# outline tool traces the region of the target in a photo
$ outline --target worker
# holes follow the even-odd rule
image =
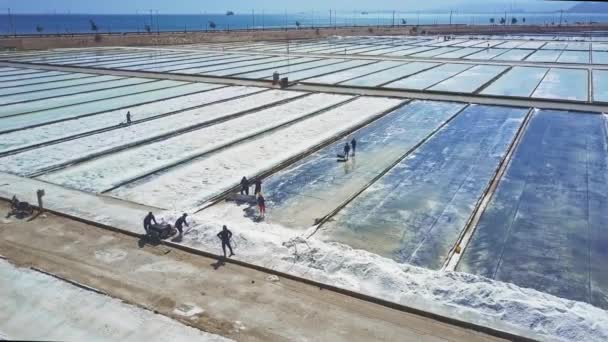
[[[150,226],[151,228],[151,223],[154,222],[154,224],[157,224],[157,222],[152,212],[149,212],[143,221],[144,228],[146,232],[149,232]]]
[[[185,212],[183,215],[179,217],[175,223],[175,227],[179,232],[180,236],[183,235],[183,227],[184,223],[188,228],[189,226],[189,225],[186,221],[186,217],[188,216]]]
[[[353,138],[350,143],[351,145],[352,151],[352,155],[354,158],[356,149],[357,142],[355,138]]]
[[[259,210],[260,214],[260,218],[264,218],[265,214],[265,199],[261,192],[260,192],[257,199],[258,203]]]
[[[260,192],[261,194],[262,188],[262,183],[260,179],[257,179],[255,182],[254,195],[257,196]]]
[[[350,151],[350,146],[348,142],[344,145],[344,159],[347,160],[348,160],[349,155]]]
[[[241,179],[240,185],[241,183],[241,189],[240,194],[243,195],[249,195],[249,182],[245,176]]]
[[[220,231],[217,235],[217,237],[221,240],[222,244],[222,247],[224,258],[226,258],[226,247],[228,247],[230,251],[230,253],[229,257],[235,255],[232,249],[230,242],[232,236],[232,232],[228,229],[226,225],[223,225],[222,231]]]
[[[131,115],[129,110],[126,115],[126,121],[127,125],[130,125],[132,123],[131,119]]]

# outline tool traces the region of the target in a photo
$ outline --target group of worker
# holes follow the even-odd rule
[[[224,225],[221,231],[216,236],[221,240],[223,253],[224,258],[226,258],[226,248],[229,248],[230,254],[228,257],[235,255],[232,248],[231,241],[233,233]],[[165,229],[163,225],[159,225],[156,220],[152,212],[149,212],[145,217],[143,221],[144,228],[147,234],[153,230],[161,229]],[[180,238],[183,234],[183,226],[190,227],[186,219],[188,215],[184,212],[176,221],[174,226],[178,230]]]
[[[143,223],[145,231],[148,232],[152,229],[161,229],[158,224],[152,212],[149,212],[147,216],[144,219]],[[183,234],[183,225],[190,227],[186,220],[188,213],[183,213],[176,221],[174,226],[178,231],[180,236],[184,235]],[[151,225],[153,221],[154,225]]]
[[[265,199],[262,193],[262,183],[260,179],[257,179],[254,183],[255,187],[254,188],[254,195],[256,198],[259,211],[259,217],[263,219],[265,216]],[[241,187],[240,194],[248,196],[249,194],[250,183],[248,179],[244,176],[240,181]]]
[[[355,138],[352,138],[349,145],[349,142],[346,142],[343,149],[344,153],[344,159],[347,160],[349,159],[349,154],[353,157],[355,156],[356,146],[357,146],[357,142]],[[352,151],[352,155],[351,153]]]
[[[217,236],[221,241],[224,258],[226,258],[226,247],[230,252],[229,257],[235,255],[231,244],[232,233],[225,224],[217,235]],[[265,215],[265,199],[262,193],[262,182],[259,178],[254,181],[254,191],[253,195],[256,197],[259,210],[259,217],[263,219]],[[145,231],[149,234],[151,230],[159,229],[160,230],[165,229],[163,226],[158,224],[152,212],[149,212],[147,216],[144,219],[143,223]],[[354,157],[356,152],[357,142],[355,138],[352,138],[350,142],[346,142],[343,148],[344,154],[344,159],[348,160],[349,156]],[[188,215],[184,212],[176,221],[174,226],[178,230],[180,238],[183,234],[183,225],[190,227],[186,219]],[[242,178],[240,183],[241,187],[240,194],[242,195],[249,196],[250,181],[244,176]],[[127,114],[127,124],[131,123],[130,111]]]

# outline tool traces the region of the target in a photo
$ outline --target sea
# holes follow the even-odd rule
[[[161,32],[173,31],[228,30],[266,29],[307,27],[403,25],[458,24],[490,25],[492,17],[497,25],[506,14],[508,24],[512,24],[512,18],[516,19],[515,24],[566,25],[594,22],[608,23],[608,13],[570,13],[564,12],[528,13],[431,13],[409,12],[340,12],[330,11],[324,12],[274,13],[255,12],[231,14],[210,14],[206,13],[192,14],[163,14],[152,11],[118,15],[82,14],[18,14],[0,13],[0,35],[53,34],[88,33]]]

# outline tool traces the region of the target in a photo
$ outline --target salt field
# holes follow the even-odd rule
[[[600,102],[601,98],[591,96],[589,87],[580,88],[579,84],[587,83],[593,72],[600,73],[608,68],[608,50],[606,42],[584,42],[534,41],[499,39],[486,40],[475,37],[449,40],[425,38],[415,39],[404,37],[342,37],[341,39],[331,38],[285,44],[276,42],[262,42],[235,44],[203,44],[174,46],[155,48],[121,48],[84,52],[67,51],[46,54],[42,56],[18,56],[5,58],[10,61],[125,70],[230,77],[249,79],[270,79],[275,71],[295,81],[328,84],[341,84],[358,87],[387,87],[418,90],[422,89],[420,78],[424,78],[426,85],[441,74],[446,78],[423,88],[429,91],[444,92],[475,93],[486,88],[496,89],[502,86],[500,75],[511,76],[509,69],[527,67],[545,67],[551,69],[543,81],[550,85],[552,79],[563,76],[575,78],[577,93],[569,95],[567,99],[584,102],[593,101]],[[5,83],[4,87],[25,85],[29,82],[46,82],[73,76],[57,71],[13,71],[0,76]],[[564,97],[563,85],[558,88],[541,84],[538,90],[530,92],[526,97],[559,99]],[[518,79],[523,89],[535,89],[538,85],[538,77]],[[462,74],[449,72],[457,68],[468,69]],[[524,96],[504,91],[500,96]],[[463,82],[468,86],[460,89]]]
[[[548,317],[565,301],[603,312],[608,309],[608,234],[604,231],[608,220],[608,118],[608,43],[602,39],[552,40],[541,36],[379,37],[325,37],[313,40],[50,50],[31,54],[9,53],[0,56],[0,178],[24,188],[46,184],[65,198],[85,196],[89,204],[99,200],[154,210],[172,219],[177,212],[193,213],[194,228],[180,243],[203,250],[214,238],[205,228],[222,220],[252,239],[238,242],[251,249],[251,260],[269,253],[283,254],[294,246],[306,249],[307,257],[292,259],[293,269],[320,262],[313,253],[342,253],[384,267],[373,281],[346,262],[318,267],[314,277],[333,280],[346,288],[401,302],[393,285],[399,283],[385,271],[397,267],[414,272],[440,272],[472,282],[488,282],[531,298],[541,294]],[[515,327],[540,331],[549,340],[560,335],[559,329],[539,328],[489,311],[478,317],[481,304],[447,302],[440,312],[466,311],[468,320],[493,325],[502,320]],[[241,177],[261,181],[267,209],[266,217],[259,217],[254,196],[239,195]],[[87,205],[72,210],[79,215],[91,215],[109,224],[107,215],[93,215]],[[290,80],[286,88],[271,83],[275,72]],[[346,161],[343,149],[356,139],[356,148]],[[262,259],[263,267],[285,267],[279,261]],[[608,332],[608,327],[602,327],[592,339]]]
[[[437,269],[441,267],[460,232],[464,227],[478,199],[497,168],[526,113],[525,109],[473,106],[466,109],[425,143],[401,161],[340,211],[331,222],[321,228],[324,239],[341,242],[354,247],[363,249],[407,263]]]
[[[479,221],[477,228],[459,266],[461,270],[521,284],[527,287],[536,287],[577,300],[590,302],[606,309],[606,292],[608,288],[608,268],[605,264],[607,237],[603,232],[606,220],[606,171],[608,167],[606,155],[606,115],[545,111],[539,111],[534,114],[493,199]],[[577,139],[582,135],[586,137],[581,140]]]

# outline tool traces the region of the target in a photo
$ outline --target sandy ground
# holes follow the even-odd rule
[[[0,259],[0,299],[0,340],[49,341],[78,341],[97,342],[112,341],[135,342],[152,340],[156,342],[226,342],[233,341],[183,324],[167,317],[139,307],[125,303],[118,299],[83,288],[39,271],[27,268],[17,268],[6,260]],[[195,312],[190,310],[186,315]]]
[[[3,219],[9,208],[5,202],[0,203],[0,254],[18,266],[34,267],[70,280],[93,287],[111,296],[154,311],[204,331],[243,341],[314,340],[351,341],[388,340],[417,341],[498,341],[499,339],[422,317],[401,312],[286,279],[280,279],[261,272],[230,264],[220,265],[216,260],[193,255],[163,246],[142,246],[138,239],[107,231],[53,215],[41,216],[30,222]],[[184,316],[183,311],[199,312],[190,316]]]

